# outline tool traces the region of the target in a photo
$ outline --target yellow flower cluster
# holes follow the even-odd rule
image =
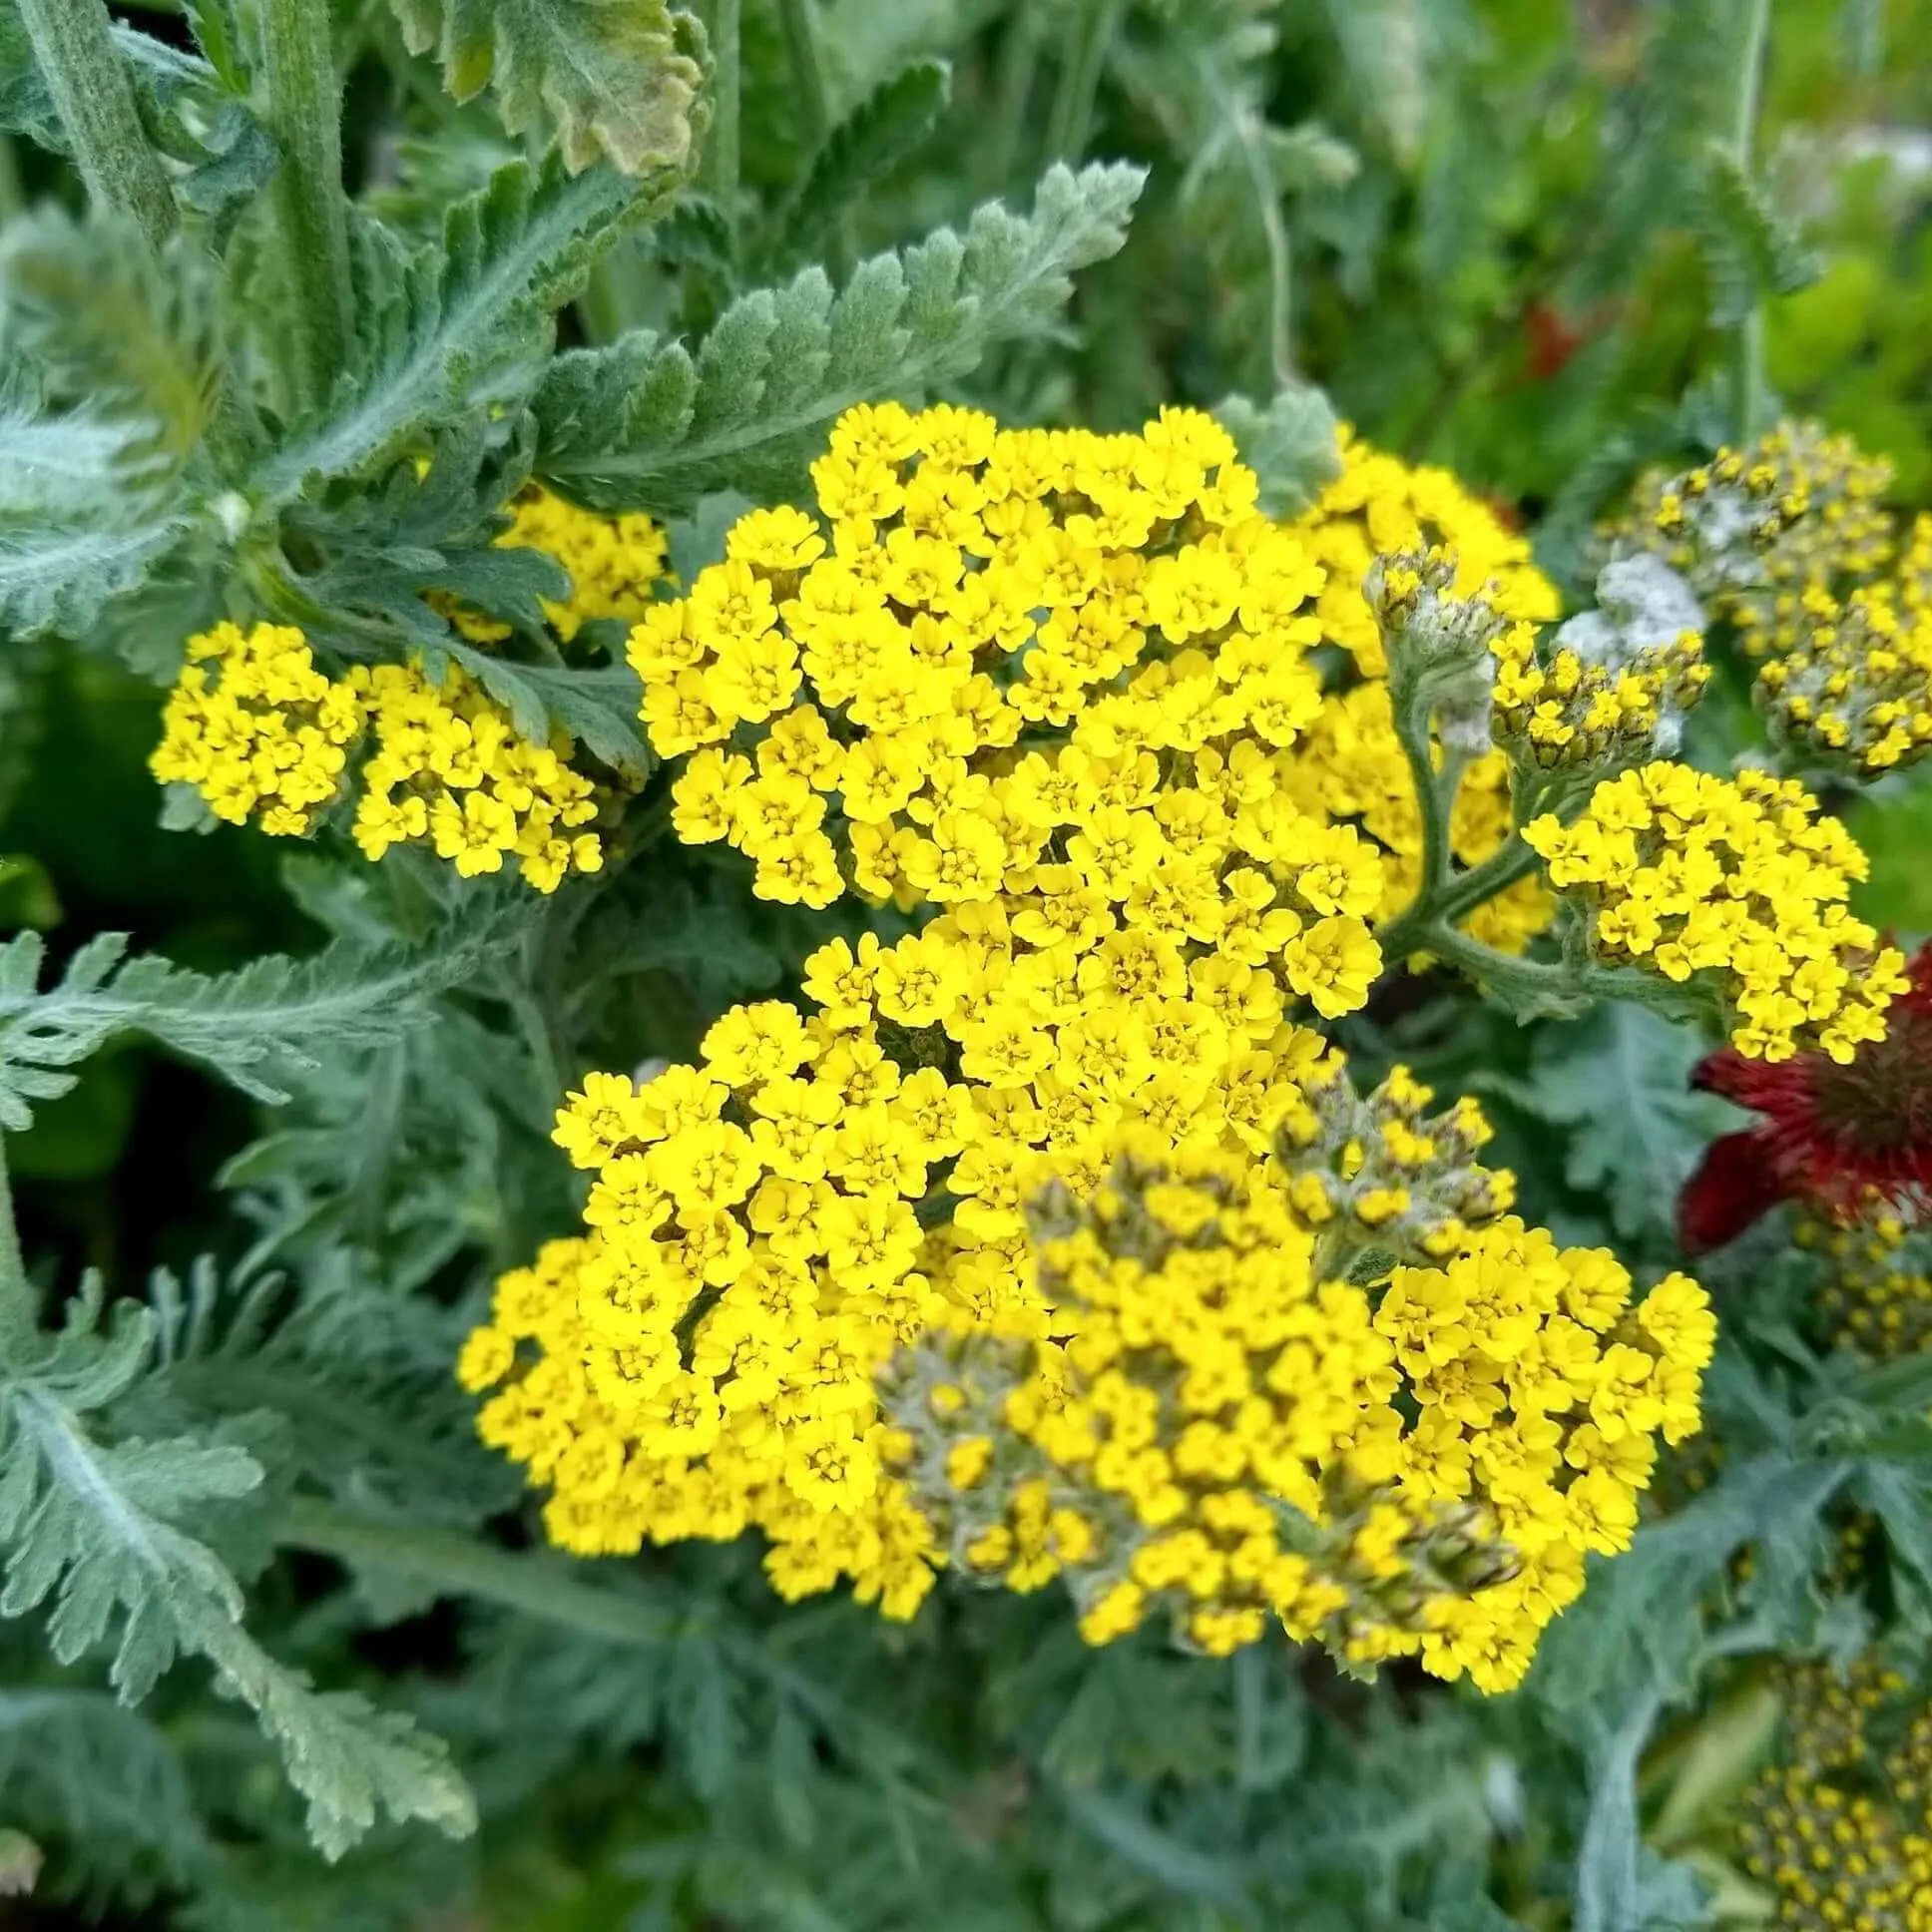
[[[1597,784],[1585,811],[1568,826],[1545,814],[1523,831],[1558,890],[1579,893],[1589,912],[1589,941],[1596,955],[1615,964],[1640,961],[1677,982],[1713,972],[1731,1015],[1730,1041],[1743,1055],[1775,1061],[1815,1045],[1839,1062],[1849,1062],[1859,1042],[1883,1037],[1885,1008],[1907,986],[1902,955],[1846,910],[1847,887],[1865,874],[1865,858],[1836,820],[1818,817],[1815,802],[1800,784],[1748,769],[1727,780],[1670,762],[1655,762]]]
[[[1785,1688],[1783,1760],[1759,1776],[1746,1794],[1739,1838],[1747,1872],[1775,1895],[1773,1926],[1805,1932],[1932,1932],[1932,1705],[1899,1712],[1906,1687],[1900,1676],[1865,1661],[1840,1680],[1824,1665],[1789,1673]]]
[[[667,542],[664,530],[647,515],[635,513],[606,516],[577,507],[539,485],[532,485],[511,503],[512,525],[496,540],[501,547],[527,547],[547,554],[563,567],[572,582],[570,596],[562,602],[544,600],[542,608],[549,625],[565,643],[573,641],[586,621],[613,619],[633,623],[643,618],[652,606],[655,587],[667,577]]]
[[[1859,1219],[1847,1224],[1810,1215],[1801,1218],[1793,1236],[1799,1245],[1819,1252],[1827,1266],[1817,1293],[1817,1310],[1829,1339],[1877,1363],[1917,1355],[1932,1345],[1932,1283],[1913,1237],[1919,1230],[1881,1202],[1872,1202]]]
[[[164,710],[164,737],[150,759],[158,780],[194,784],[216,815],[239,824],[254,814],[270,835],[305,835],[345,787],[348,759],[374,734],[353,824],[355,841],[371,860],[399,842],[427,840],[465,876],[495,871],[514,855],[527,882],[547,894],[572,870],[595,871],[602,863],[601,840],[585,827],[600,811],[595,786],[570,764],[574,743],[562,733],[547,747],[520,737],[506,712],[454,667],[439,688],[416,667],[353,667],[345,679],[331,680],[317,669],[300,630],[257,623],[246,633],[225,622],[188,642],[186,665]]]
[[[1521,1679],[1541,1631],[1581,1590],[1585,1552],[1627,1546],[1660,1431],[1676,1441],[1693,1430],[1715,1326],[1700,1289],[1675,1275],[1632,1310],[1629,1277],[1605,1251],[1566,1251],[1511,1217],[1471,1233],[1442,1267],[1401,1267],[1369,1281],[1330,1277],[1280,1179],[1240,1156],[1206,1149],[1175,1152],[1132,1130],[1087,1205],[1056,1184],[1036,1200],[1040,1284],[1056,1335],[1011,1343],[939,1335],[901,1354],[886,1377],[887,1450],[962,1570],[1024,1592],[1059,1577],[1073,1593],[1088,1642],[1107,1643],[1162,1615],[1195,1647],[1221,1655],[1260,1637],[1269,1618],[1357,1665],[1408,1655],[1436,1675],[1500,1691]]]
[[[256,624],[245,633],[228,621],[188,641],[185,663],[164,710],[164,734],[149,763],[159,782],[191,784],[219,818],[238,824],[257,815],[265,831],[274,835],[304,835],[338,792],[350,749],[361,735],[365,718],[354,691],[319,672],[302,632],[292,627]]]
[[[593,782],[570,764],[574,741],[560,732],[548,746],[521,737],[506,712],[457,667],[451,667],[441,688],[431,684],[416,667],[357,667],[349,680],[375,734],[375,748],[364,765],[352,836],[367,858],[377,860],[394,844],[425,839],[465,877],[499,871],[507,858],[516,857],[525,882],[548,894],[572,871],[595,872],[604,862],[600,835],[585,829],[601,809]]]
[[[1360,881],[1323,919],[1344,918],[1359,953],[1364,919],[1400,909],[1419,877],[1420,817],[1387,703],[1375,619],[1358,589],[1373,541],[1421,531],[1464,541],[1471,569],[1492,568],[1506,606],[1541,613],[1555,604],[1523,546],[1438,472],[1412,472],[1351,445],[1345,475],[1300,523],[1280,528],[1254,513],[1255,480],[1211,417],[1173,408],[1135,437],[999,429],[989,417],[944,406],[914,416],[891,404],[848,411],[814,469],[819,519],[791,509],[749,512],[727,536],[725,561],[700,574],[685,599],[655,607],[632,632],[630,657],[646,688],[643,716],[656,749],[687,761],[674,789],[678,835],[691,842],[725,840],[752,857],[760,897],[821,907],[852,883],[869,898],[966,906],[1097,889],[1120,906],[1153,883],[1198,902],[1234,871],[1243,908],[1308,920],[1286,853],[1306,849]],[[1473,861],[1508,834],[1507,762],[1497,753],[1477,761],[1457,814],[1457,850]],[[1490,937],[1519,946],[1549,915],[1535,882],[1483,909]],[[1350,690],[1325,691],[1317,647],[1345,642],[1366,673]]]
[[[1277,1101],[1282,1167],[1267,1163],[1265,1129],[1223,1119],[1185,1138],[1069,1085],[1051,1115],[1038,1091],[945,1079],[932,989],[916,983],[923,935],[861,958],[836,941],[807,967],[823,1010],[809,1022],[775,1001],[731,1010],[707,1036],[703,1061],[645,1083],[594,1074],[560,1114],[556,1138],[595,1176],[585,1233],[505,1276],[458,1366],[466,1387],[493,1390],[478,1426],[552,1491],[545,1518],[553,1542],[586,1555],[761,1528],[773,1585],[792,1598],[850,1579],[891,1616],[911,1615],[943,1562],[1026,1589],[1066,1575],[1097,1643],[1165,1608],[1200,1647],[1222,1652],[1258,1636],[1264,1612],[1356,1659],[1419,1654],[1429,1669],[1498,1690],[1521,1674],[1540,1629],[1580,1588],[1582,1552],[1627,1541],[1656,1433],[1688,1434],[1712,1327],[1701,1292],[1675,1276],[1632,1312],[1629,1276],[1605,1253],[1566,1252],[1499,1212],[1508,1185],[1468,1161],[1488,1130],[1468,1105],[1424,1120],[1427,1093],[1400,1071],[1364,1103],[1337,1099],[1338,1068],[1310,1037],[1287,1039]],[[1048,1216],[1037,1274],[1026,1214]],[[1306,1519],[1300,1543],[1284,1535],[1283,1503]],[[1395,1266],[1407,1251],[1436,1254],[1442,1266]]]
[[[1644,647],[1622,662],[1588,662],[1570,647],[1539,654],[1534,626],[1518,624],[1503,633],[1491,647],[1497,664],[1491,724],[1496,736],[1528,764],[1541,767],[1600,765],[1643,755],[1656,745],[1660,726],[1669,715],[1686,710],[1699,698],[1709,678],[1700,632],[1688,628],[1668,643]]]

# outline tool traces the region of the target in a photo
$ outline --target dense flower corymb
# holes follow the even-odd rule
[[[1584,813],[1567,825],[1548,814],[1526,826],[1523,837],[1544,860],[1553,886],[1585,897],[1592,948],[1611,963],[1639,961],[1676,981],[1711,972],[1732,1015],[1731,1044],[1742,1057],[1776,1062],[1813,1046],[1837,1062],[1849,1062],[1858,1043],[1883,1036],[1886,1009],[1905,985],[1903,956],[1846,909],[1848,886],[1865,875],[1865,857],[1836,820],[1818,816],[1814,802],[1799,784],[1749,769],[1725,780],[1669,762],[1656,762],[1597,784]]]

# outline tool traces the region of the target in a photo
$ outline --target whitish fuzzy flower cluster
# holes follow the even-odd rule
[[[1784,1741],[1780,1762],[1760,1776],[1746,1793],[1739,1837],[1747,1873],[1774,1894],[1774,1914],[1766,1923],[1800,1932],[1932,1932],[1932,1709],[1909,1700],[1903,1678],[1865,1661],[1841,1679],[1822,1665],[1787,1674],[1784,1690]]]
[[[1363,882],[1340,915],[1353,931],[1407,903],[1419,875],[1420,815],[1386,701],[1377,625],[1358,588],[1376,535],[1451,528],[1479,569],[1493,563],[1503,599],[1541,610],[1553,602],[1522,547],[1448,482],[1351,448],[1345,476],[1302,522],[1282,529],[1254,513],[1255,481],[1211,417],[1171,409],[1137,437],[997,429],[991,418],[943,406],[916,416],[888,404],[847,412],[814,472],[820,519],[792,509],[750,512],[726,537],[726,559],[633,629],[630,658],[646,687],[643,718],[659,753],[688,760],[674,790],[681,838],[728,841],[756,861],[754,890],[766,898],[824,906],[851,884],[871,898],[960,906],[995,903],[1062,878],[1074,845],[1106,854],[1088,876],[1118,904],[1154,877],[1192,898],[1230,870],[1245,870],[1242,904],[1307,917],[1290,888],[1264,906],[1252,896],[1288,850],[1332,851]],[[1485,857],[1509,832],[1506,762],[1497,754],[1471,773],[1455,834],[1465,857]],[[1519,945],[1548,912],[1536,885],[1483,911],[1491,937]],[[1366,675],[1347,689],[1326,690],[1315,652],[1338,641],[1358,653]]]
[[[339,681],[320,673],[300,630],[258,624],[245,633],[226,622],[189,641],[186,666],[164,710],[164,736],[150,760],[157,779],[194,785],[217,815],[238,824],[254,815],[271,835],[305,835],[349,785],[351,759],[372,740],[352,825],[356,843],[373,860],[397,842],[424,841],[466,876],[498,870],[514,856],[527,883],[549,893],[570,870],[594,871],[602,864],[602,841],[587,827],[601,808],[594,782],[572,766],[573,741],[561,733],[547,746],[522,738],[504,711],[457,669],[436,686],[416,667],[354,667]]]
[[[1932,747],[1932,519],[1918,518],[1893,569],[1894,531],[1880,500],[1891,479],[1887,463],[1863,457],[1849,439],[1787,424],[1747,451],[1723,451],[1710,464],[1641,492],[1638,520],[1619,540],[1651,545],[1684,570],[1716,616],[1732,622],[1745,653],[1761,661],[1753,696],[1776,740],[1811,760],[1867,777],[1916,759]]]
[[[1886,1006],[1907,986],[1902,955],[1846,909],[1847,888],[1866,873],[1865,857],[1836,820],[1821,817],[1803,786],[1749,769],[1728,780],[1666,761],[1598,783],[1584,812],[1568,826],[1547,814],[1525,827],[1524,838],[1544,860],[1553,886],[1579,895],[1588,912],[1590,946],[1599,957],[1616,964],[1639,962],[1677,982],[1711,973],[1732,1017],[1730,1042],[1747,1057],[1777,1061],[1814,1045],[1844,1063],[1861,1041],[1883,1037]]]
[[[1052,1306],[1053,1337],[1015,1343],[945,1334],[903,1352],[886,1376],[887,1453],[959,1568],[1023,1592],[1060,1578],[1073,1594],[1088,1641],[1109,1642],[1160,1616],[1199,1649],[1221,1655],[1260,1637],[1269,1620],[1357,1665],[1411,1655],[1432,1673],[1500,1691],[1521,1679],[1542,1628],[1581,1591],[1585,1553],[1626,1547],[1655,1455],[1653,1436],[1690,1433],[1715,1325],[1695,1284],[1674,1276],[1632,1310],[1629,1278],[1606,1252],[1565,1251],[1511,1218],[1475,1232],[1442,1267],[1407,1268],[1370,1283],[1327,1277],[1284,1190],[1252,1161],[1204,1149],[1174,1155],[1130,1132],[1108,1177],[1084,1206],[1055,1184],[1036,1199],[1041,1294]]]
[[[1493,694],[1493,730],[1520,762],[1540,768],[1608,768],[1676,749],[1683,715],[1700,698],[1710,675],[1702,656],[1702,613],[1681,578],[1654,557],[1638,556],[1609,563],[1597,579],[1598,609],[1570,619],[1542,649],[1533,626],[1513,625],[1491,647],[1497,665]]]
[[[1892,554],[1893,532],[1881,502],[1892,476],[1887,461],[1865,457],[1848,436],[1827,434],[1812,424],[1780,424],[1747,450],[1723,449],[1711,462],[1675,477],[1652,476],[1639,486],[1633,519],[1619,531],[1620,540],[1660,552],[1686,578],[1714,614],[1734,622],[1752,654],[1775,651],[1792,641],[1797,598],[1806,588],[1867,580],[1882,571]]]

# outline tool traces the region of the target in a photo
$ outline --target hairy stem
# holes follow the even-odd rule
[[[1076,165],[1087,145],[1108,48],[1118,25],[1122,8],[1119,0],[1088,0],[1088,6],[1070,16],[1059,81],[1049,121],[1048,156]]]
[[[167,176],[141,125],[131,82],[114,39],[109,15],[103,0],[19,0],[19,8],[39,67],[73,150],[75,162],[95,207],[129,216],[137,223],[151,247],[159,249],[178,227],[178,214]]]
[[[658,1609],[574,1577],[565,1567],[546,1558],[503,1551],[470,1537],[417,1524],[391,1525],[356,1516],[320,1501],[297,1496],[285,1506],[275,1533],[280,1544],[331,1557],[346,1564],[377,1567],[430,1584],[441,1594],[477,1598],[537,1619],[616,1643],[656,1645],[676,1635],[679,1620]]]
[[[801,131],[808,147],[814,150],[822,145],[830,129],[829,108],[811,0],[778,0],[778,12],[794,86]]]
[[[740,42],[741,0],[715,0],[710,37],[714,54],[715,94],[708,160],[711,188],[728,220],[734,221],[740,174]]]
[[[1743,0],[1744,12],[1734,90],[1730,146],[1740,168],[1748,176],[1758,115],[1770,17],[1770,0]],[[1754,298],[1739,324],[1732,375],[1732,405],[1738,443],[1749,444],[1758,434],[1765,410],[1764,321],[1761,302]]]
[[[346,208],[342,191],[340,128],[341,87],[331,52],[328,0],[266,0],[259,23],[267,123],[281,153],[273,188],[277,230],[294,303],[295,390],[301,401],[312,406],[324,399],[346,363],[352,325]]]
[[[37,1325],[35,1296],[26,1268],[19,1237],[5,1156],[5,1135],[0,1133],[0,1354],[15,1355],[32,1336]]]

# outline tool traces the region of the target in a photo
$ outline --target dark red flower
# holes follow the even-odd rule
[[[1749,1059],[1728,1048],[1706,1057],[1692,1073],[1692,1086],[1721,1096],[1764,1117],[1759,1126],[1715,1140],[1679,1198],[1679,1238],[1688,1253],[1727,1243],[1783,1200],[1802,1199],[1846,1218],[1874,1194],[1895,1205],[1932,1210],[1932,941],[1908,964],[1909,989],[1889,1007],[1885,1039],[1861,1044],[1852,1063],[1840,1065],[1818,1051],[1777,1063]]]

